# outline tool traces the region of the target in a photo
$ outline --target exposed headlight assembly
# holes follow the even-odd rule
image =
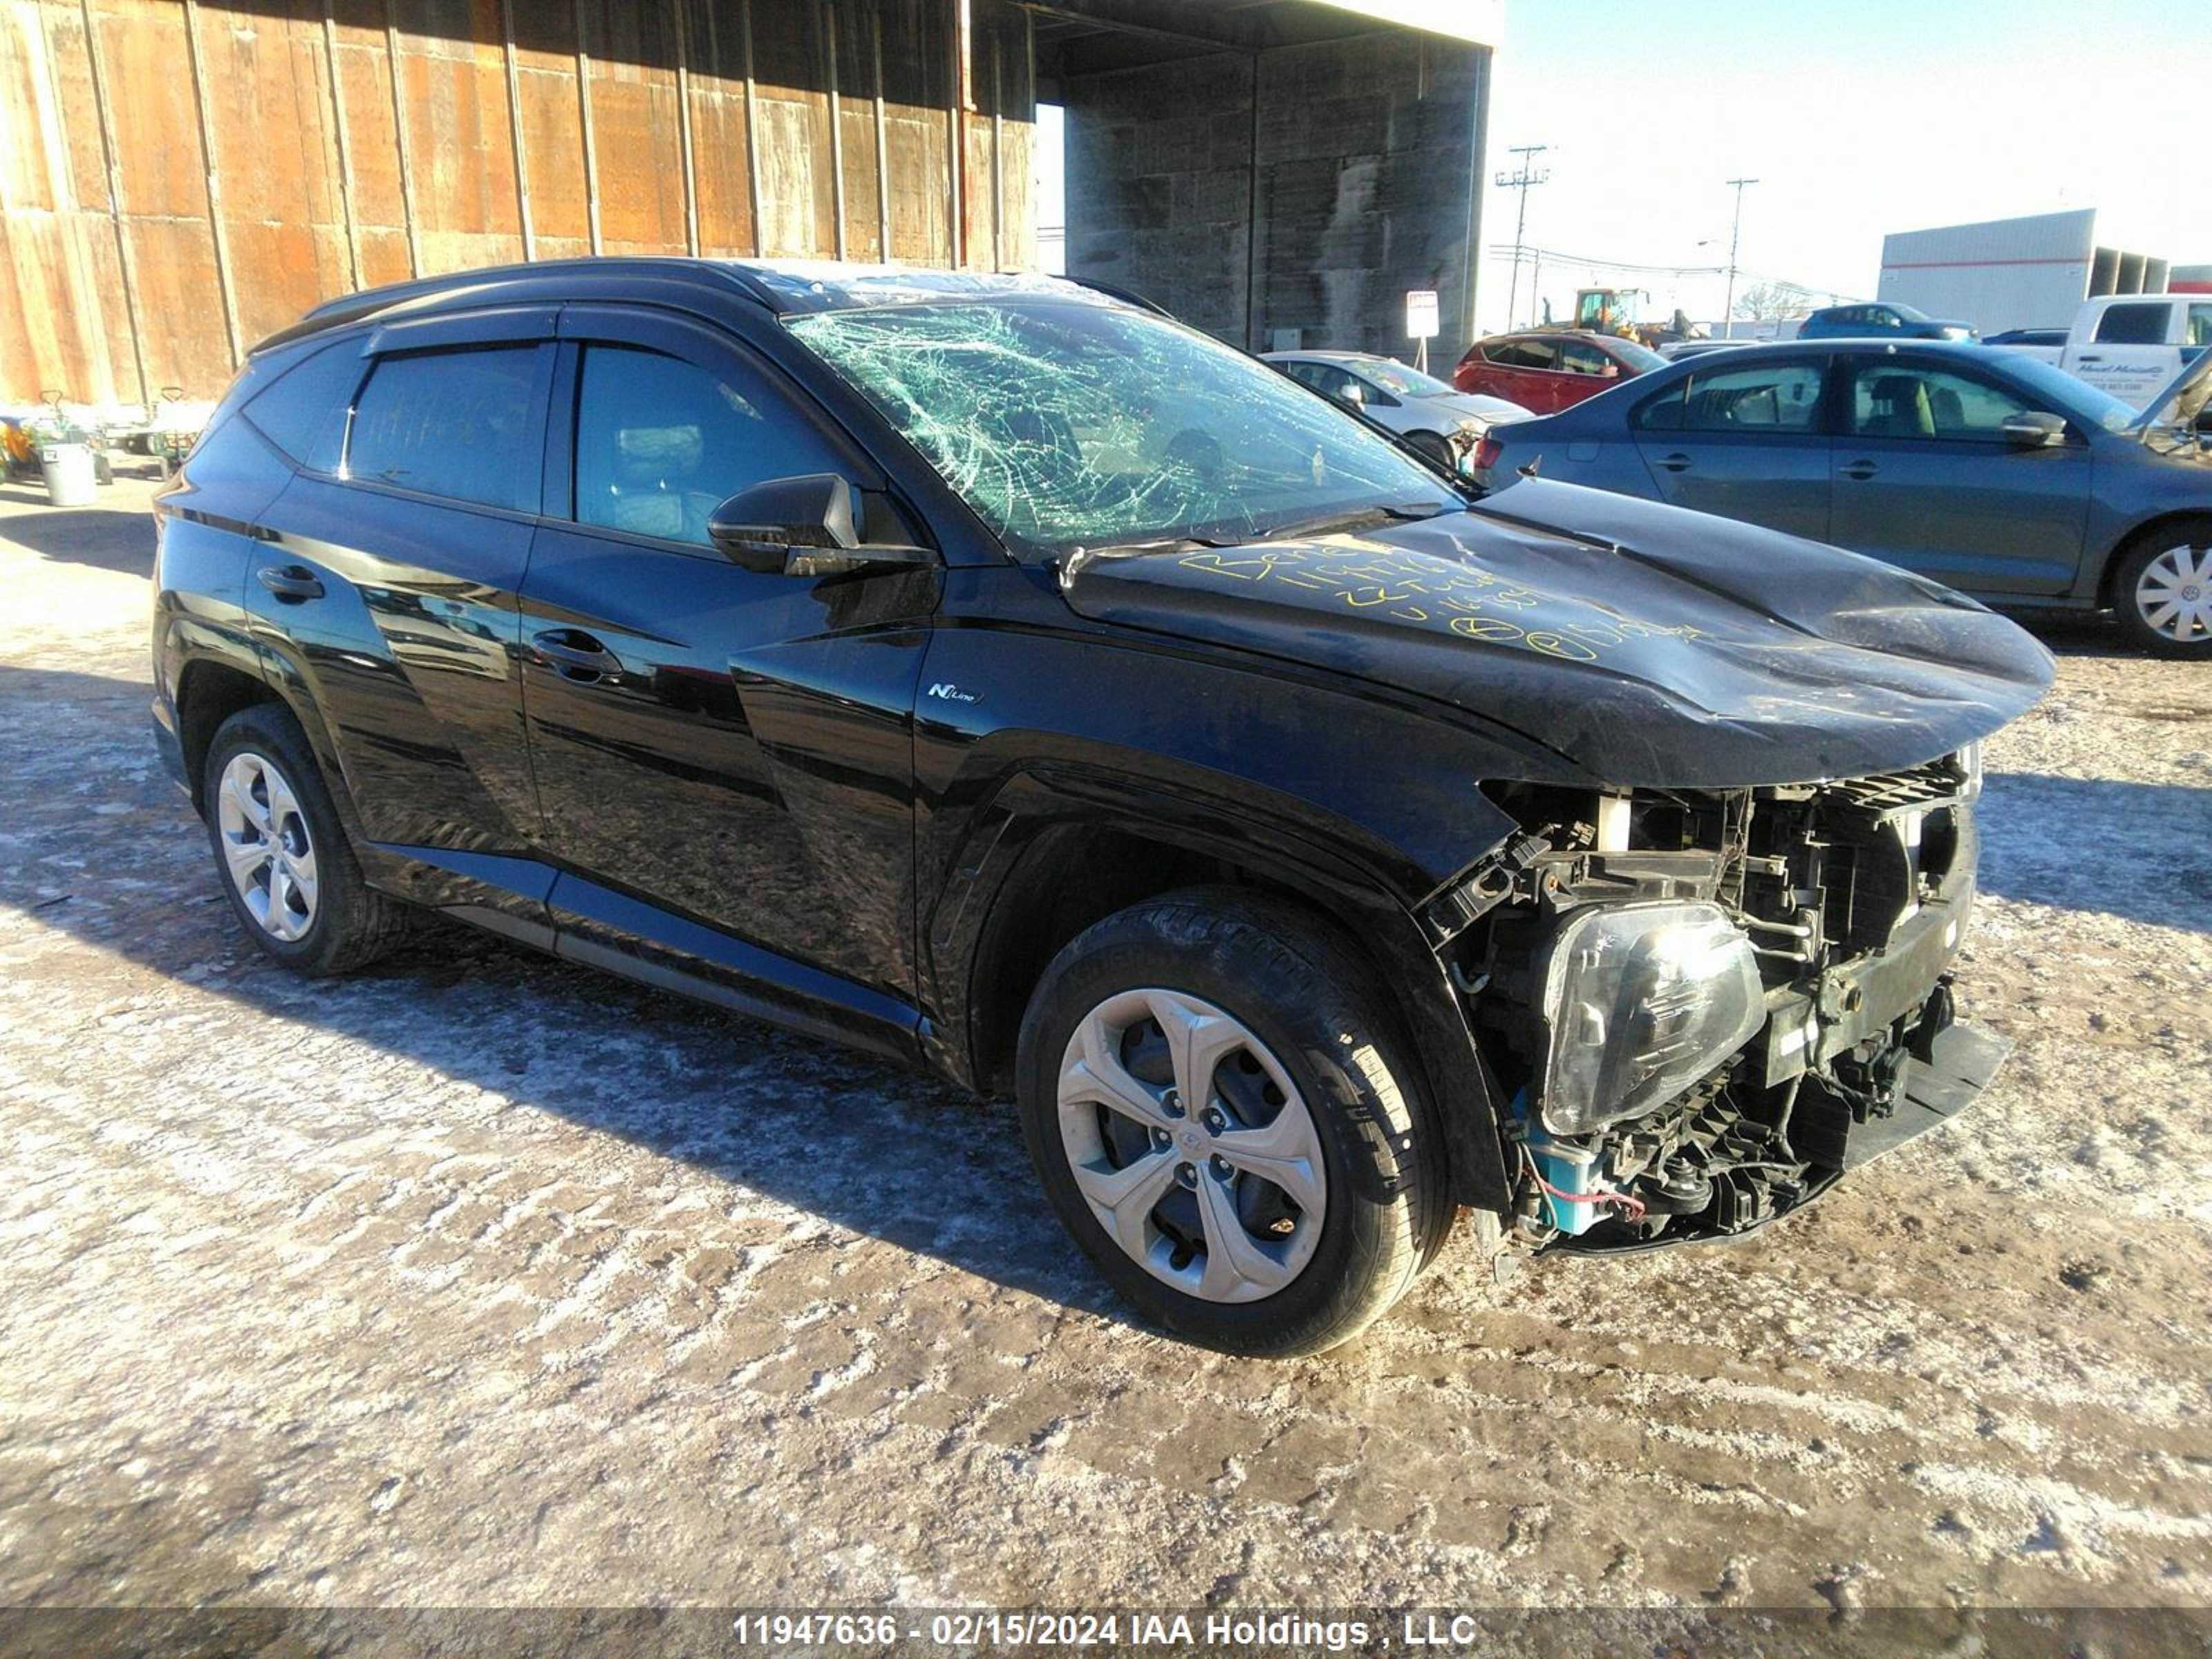
[[[1759,1030],[1766,1017],[1762,983],[1751,944],[1717,906],[1705,902],[1594,905],[1574,911],[1562,925],[1545,960],[1542,1011],[1550,1034],[1537,1098],[1541,1121],[1556,1134],[1581,1134],[1659,1106],[1694,1085]]]

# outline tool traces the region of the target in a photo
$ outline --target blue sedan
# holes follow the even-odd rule
[[[1475,479],[1492,489],[1510,488],[1522,471],[1745,520],[1886,559],[2006,608],[2111,609],[2143,647],[2166,655],[2212,658],[2212,453],[2193,428],[2212,375],[2210,352],[2141,413],[2054,368],[2024,355],[1948,342],[1793,341],[1696,357],[1644,375],[1554,416],[1494,427],[1475,454]]]

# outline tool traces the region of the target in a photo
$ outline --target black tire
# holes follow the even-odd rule
[[[203,812],[222,888],[245,933],[267,956],[309,977],[349,974],[389,953],[410,932],[414,915],[406,904],[367,886],[304,732],[289,710],[274,702],[245,708],[223,723],[210,743],[203,769]],[[273,764],[296,802],[314,856],[316,892],[310,922],[296,939],[280,938],[255,916],[230,872],[220,798],[225,772],[234,760],[249,753]]]
[[[1417,431],[1406,434],[1406,444],[1448,472],[1454,471],[1454,459],[1449,444],[1440,434],[1427,431]]]
[[[1443,1148],[1408,1054],[1367,965],[1335,929],[1293,904],[1230,888],[1195,888],[1143,902],[1097,923],[1069,944],[1047,969],[1033,994],[1020,1032],[1017,1084],[1025,1138],[1039,1178],[1064,1224],[1114,1286],[1151,1320],[1200,1345],[1254,1357],[1285,1357],[1321,1352],[1350,1340],[1396,1302],[1437,1251],[1452,1222]],[[1058,1079],[1071,1042],[1090,1013],[1121,993],[1160,988],[1200,1000],[1231,1016],[1265,1044],[1307,1104],[1322,1150],[1328,1188],[1317,1241],[1303,1268],[1283,1287],[1253,1301],[1210,1301],[1170,1285],[1124,1251],[1095,1215],[1077,1183],[1060,1121]]]
[[[2138,534],[2124,549],[2115,567],[2111,592],[2114,612],[2131,641],[2153,655],[2185,659],[2212,658],[2212,625],[2198,629],[2191,638],[2178,638],[2154,625],[2137,591],[2149,567],[2175,549],[2186,547],[2193,552],[2199,597],[2212,592],[2212,515],[2194,515],[2168,521]]]

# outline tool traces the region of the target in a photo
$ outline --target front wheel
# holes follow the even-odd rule
[[[2176,520],[2142,538],[2122,559],[2113,583],[2114,610],[2124,627],[2142,647],[2158,655],[2186,658],[2212,656],[2212,516]]]
[[[1451,1220],[1441,1144],[1368,968],[1332,929],[1293,905],[1227,889],[1197,889],[1138,904],[1096,925],[1062,950],[1039,982],[1023,1024],[1018,1060],[1020,1109],[1031,1160],[1062,1222],[1122,1295],[1150,1318],[1193,1340],[1231,1352],[1278,1357],[1319,1352],[1347,1340],[1392,1305],[1436,1249]]]

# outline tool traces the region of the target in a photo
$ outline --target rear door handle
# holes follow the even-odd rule
[[[1689,469],[1692,464],[1691,457],[1678,452],[1659,458],[1655,464],[1664,470],[1674,472],[1680,472]]]
[[[324,596],[325,589],[319,580],[304,566],[295,565],[283,568],[263,567],[257,571],[258,579],[266,590],[283,601],[297,602]]]
[[[585,682],[623,672],[621,661],[595,637],[584,631],[572,629],[557,629],[534,635],[532,644],[538,655],[567,678]]]
[[[1860,460],[1844,465],[1840,469],[1841,476],[1856,481],[1864,481],[1875,477],[1878,470],[1875,463],[1870,460]]]

